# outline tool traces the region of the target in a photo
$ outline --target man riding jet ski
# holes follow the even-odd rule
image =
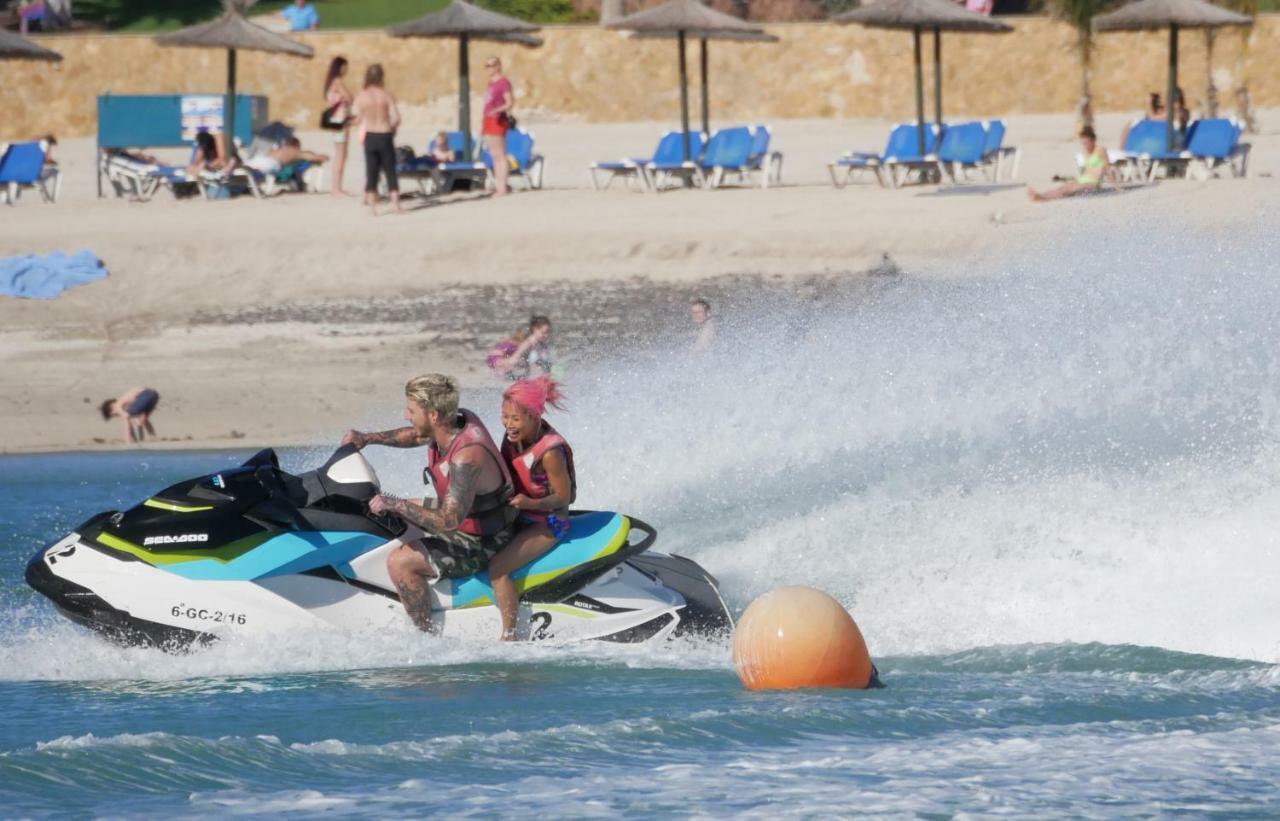
[[[404,543],[388,557],[388,573],[407,612],[421,631],[432,631],[431,603],[426,584],[434,579],[470,576],[487,569],[491,559],[512,540],[517,511],[507,503],[514,494],[511,477],[499,451],[481,420],[472,412],[458,407],[459,393],[455,380],[439,373],[411,379],[405,388],[405,417],[410,426],[378,433],[347,432],[342,444],[362,448],[371,443],[403,448],[427,445],[427,465],[424,476],[429,478],[437,499],[435,507],[379,494],[370,501],[370,511],[375,515],[390,513],[418,526],[428,534],[420,540]]]
[[[369,512],[369,502],[379,494],[379,479],[361,453],[350,445],[339,448],[322,467],[296,476],[280,469],[275,452],[265,449],[240,467],[181,482],[124,511],[103,511],[30,559],[25,579],[70,618],[124,643],[180,648],[222,636],[257,635],[334,626],[349,630],[405,630],[408,624],[387,568],[388,555],[428,534],[397,516]],[[526,639],[566,641],[588,639],[638,643],[691,634],[723,634],[733,625],[714,578],[690,559],[646,552],[656,540],[655,530],[637,519],[610,512],[574,512],[567,536],[554,549],[511,574],[521,598],[517,634]],[[492,641],[500,632],[500,622],[485,572],[428,583],[432,627],[443,636]]]

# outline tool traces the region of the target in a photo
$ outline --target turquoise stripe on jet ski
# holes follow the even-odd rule
[[[354,532],[300,532],[281,533],[244,554],[226,562],[209,559],[201,559],[160,566],[167,571],[192,580],[243,581],[301,572],[315,568],[344,563],[384,543],[385,539],[371,534]]]
[[[608,512],[595,512],[576,516],[571,519],[569,537],[548,553],[521,568],[511,575],[518,589],[522,589],[521,580],[529,579],[535,587],[550,580],[575,567],[615,551],[625,543],[631,522],[624,516]],[[456,609],[493,604],[492,590],[487,572],[451,580],[452,609]]]

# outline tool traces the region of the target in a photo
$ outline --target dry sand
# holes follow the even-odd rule
[[[618,186],[602,193],[589,189],[588,161],[645,153],[663,127],[656,123],[593,125],[527,121],[548,161],[547,190],[498,199],[462,195],[412,206],[408,215],[371,218],[353,200],[297,194],[260,201],[175,201],[165,192],[147,204],[95,198],[92,140],[67,140],[57,151],[66,178],[62,200],[52,207],[31,196],[0,212],[0,256],[88,248],[105,260],[111,277],[49,301],[0,300],[1,452],[123,447],[119,423],[103,424],[93,408],[100,399],[139,383],[155,386],[164,397],[155,420],[165,446],[327,443],[368,413],[373,396],[395,400],[407,375],[437,368],[457,374],[470,386],[491,380],[480,365],[485,347],[535,309],[553,313],[563,348],[580,353],[649,328],[672,328],[692,293],[706,291],[724,299],[794,277],[859,278],[887,254],[912,276],[963,276],[967,264],[1060,236],[1085,213],[1121,223],[1151,211],[1187,214],[1210,230],[1228,231],[1274,203],[1272,173],[1280,156],[1280,138],[1266,127],[1276,114],[1263,111],[1248,179],[1177,180],[1122,194],[1043,205],[1029,203],[1023,183],[880,189],[870,182],[835,191],[827,179],[826,162],[846,149],[877,149],[888,124],[868,121],[787,121],[775,123],[775,147],[785,153],[782,188],[640,194]],[[1074,149],[1068,116],[1010,118],[1010,140],[1023,148],[1021,179],[1046,188],[1052,174],[1072,172]],[[1100,120],[1099,132],[1114,142],[1125,118],[1111,115]],[[345,179],[348,190],[361,188],[363,167],[354,157]],[[402,133],[405,143],[425,145],[428,128]],[[306,146],[327,151],[325,136],[302,134]]]

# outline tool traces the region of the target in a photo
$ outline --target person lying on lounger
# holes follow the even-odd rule
[[[330,159],[328,155],[320,154],[302,149],[300,142],[296,137],[289,137],[280,146],[269,151],[246,160],[245,165],[264,173],[274,173],[291,164],[301,162],[323,163]]]
[[[1074,181],[1069,181],[1051,190],[1039,192],[1029,187],[1028,192],[1031,200],[1040,202],[1097,192],[1104,180],[1114,179],[1114,171],[1110,165],[1107,149],[1098,144],[1094,130],[1088,126],[1083,126],[1079,135],[1084,158],[1080,173]]]

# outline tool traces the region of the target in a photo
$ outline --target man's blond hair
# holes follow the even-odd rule
[[[405,396],[414,401],[425,411],[436,410],[443,419],[450,420],[458,413],[459,391],[456,381],[447,375],[439,374],[427,374],[410,380],[405,386]]]

